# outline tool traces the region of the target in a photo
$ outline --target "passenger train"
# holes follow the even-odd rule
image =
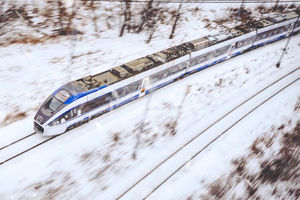
[[[257,21],[250,21],[246,23],[224,31],[175,46],[170,48],[132,61],[98,74],[85,77],[68,83],[62,86],[49,96],[41,106],[34,118],[34,128],[36,132],[41,133],[46,136],[57,135],[65,132],[109,111],[145,95],[168,84],[193,73],[228,59],[244,52],[290,36],[299,33],[300,27],[300,9],[286,14],[273,13],[264,18]]]

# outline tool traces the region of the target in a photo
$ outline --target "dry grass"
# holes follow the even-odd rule
[[[264,199],[268,196],[277,199],[299,199],[300,195],[300,181],[299,177],[300,169],[300,122],[299,120],[291,130],[291,121],[288,122],[277,127],[271,127],[269,133],[265,133],[254,141],[249,150],[249,153],[244,156],[234,160],[232,162],[234,169],[229,175],[224,175],[207,186],[207,193],[201,196],[205,199],[234,199],[236,190],[239,184],[244,184],[245,188],[238,192],[243,194],[243,198],[248,199]],[[251,165],[251,162],[259,162],[259,168],[253,172],[246,166]],[[300,98],[299,99],[295,106],[294,110],[299,111]],[[276,143],[279,147],[279,150],[272,146]],[[266,152],[268,152],[268,156],[265,156]],[[264,190],[263,194],[260,190]]]
[[[21,120],[27,117],[27,113],[25,112],[21,112],[17,110],[15,110],[15,112],[8,114],[1,123],[1,126],[7,126],[7,125],[17,121],[20,120]]]

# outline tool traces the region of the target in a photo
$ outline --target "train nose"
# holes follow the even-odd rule
[[[39,133],[43,134],[44,132],[44,128],[36,122],[34,122],[34,130],[38,133]]]

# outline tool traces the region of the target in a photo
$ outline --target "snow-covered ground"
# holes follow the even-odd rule
[[[287,40],[280,41],[258,49],[207,69],[177,82],[123,107],[106,114],[47,143],[23,155],[0,166],[0,199],[114,199],[180,147],[226,113],[256,92],[294,69],[299,68],[300,62],[299,54],[300,34],[292,38],[289,45],[288,52],[284,57],[280,68],[274,67]],[[231,5],[213,5],[209,4],[197,15],[186,13],[187,20],[182,23],[174,39],[170,40],[162,33],[169,31],[166,27],[160,29],[153,41],[146,45],[144,34],[126,34],[118,39],[118,29],[102,31],[99,39],[86,34],[81,41],[78,37],[74,55],[80,56],[75,59],[74,64],[70,66],[70,49],[73,38],[59,38],[36,44],[16,44],[0,47],[1,58],[0,63],[0,80],[4,87],[0,88],[1,96],[0,103],[2,127],[0,131],[0,145],[5,145],[14,139],[32,131],[32,118],[41,102],[55,89],[69,80],[100,72],[108,68],[180,43],[192,39],[208,34],[210,30],[204,28],[205,24],[196,20],[204,16],[219,17],[226,13],[224,8]],[[169,199],[206,198],[210,191],[209,185],[220,176],[231,173],[232,166],[231,161],[246,154],[249,148],[256,139],[272,128],[285,124],[285,131],[293,128],[299,119],[299,111],[295,106],[300,97],[299,80],[249,115],[172,177],[152,194],[152,199]],[[226,197],[235,197],[246,194],[233,190]],[[138,135],[140,135],[136,159],[132,159]],[[145,118],[143,129],[139,126]],[[255,164],[248,169],[255,170]],[[245,186],[238,185],[236,190]],[[15,122],[16,118],[24,118]]]
[[[231,161],[235,159],[239,163],[244,155],[251,151],[251,146],[256,139],[259,138],[276,136],[270,144],[272,150],[266,150],[262,156],[263,158],[273,157],[280,152],[278,150],[280,145],[276,144],[276,140],[280,139],[287,132],[291,131],[295,126],[300,117],[299,108],[295,111],[296,103],[300,104],[299,91],[300,81],[298,81],[280,93],[252,113],[231,129],[208,148],[203,151],[200,155],[196,157],[179,171],[157,190],[151,195],[149,199],[187,199],[188,197],[197,199],[218,197],[220,194],[222,199],[244,199],[247,195],[247,189],[248,184],[254,187],[256,183],[251,183],[245,173],[240,174],[236,174],[230,179],[236,179],[234,181],[238,187],[233,187],[230,182],[224,183],[231,187],[225,195],[221,189],[219,194],[210,192],[209,184],[215,180],[224,178],[229,175],[234,166]],[[274,195],[273,197],[267,196],[273,192],[277,185],[262,184],[258,189],[262,199],[280,199]],[[250,157],[248,162],[245,168],[254,174],[261,171],[261,162]],[[297,195],[289,196],[285,190],[286,188],[278,188],[277,194],[284,199],[296,199]],[[299,188],[299,182],[287,182],[287,188],[291,188],[293,184],[296,184],[295,189]],[[290,95],[299,93],[298,95]]]

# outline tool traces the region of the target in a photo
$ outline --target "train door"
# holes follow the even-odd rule
[[[150,82],[150,78],[148,77],[147,77],[143,79],[141,85],[139,87],[139,92],[140,90],[139,97],[140,97],[144,96],[146,93],[146,89],[147,91]]]
[[[236,42],[232,44],[231,45],[228,52],[227,57],[227,59],[231,58],[233,50],[234,50],[237,44]]]

